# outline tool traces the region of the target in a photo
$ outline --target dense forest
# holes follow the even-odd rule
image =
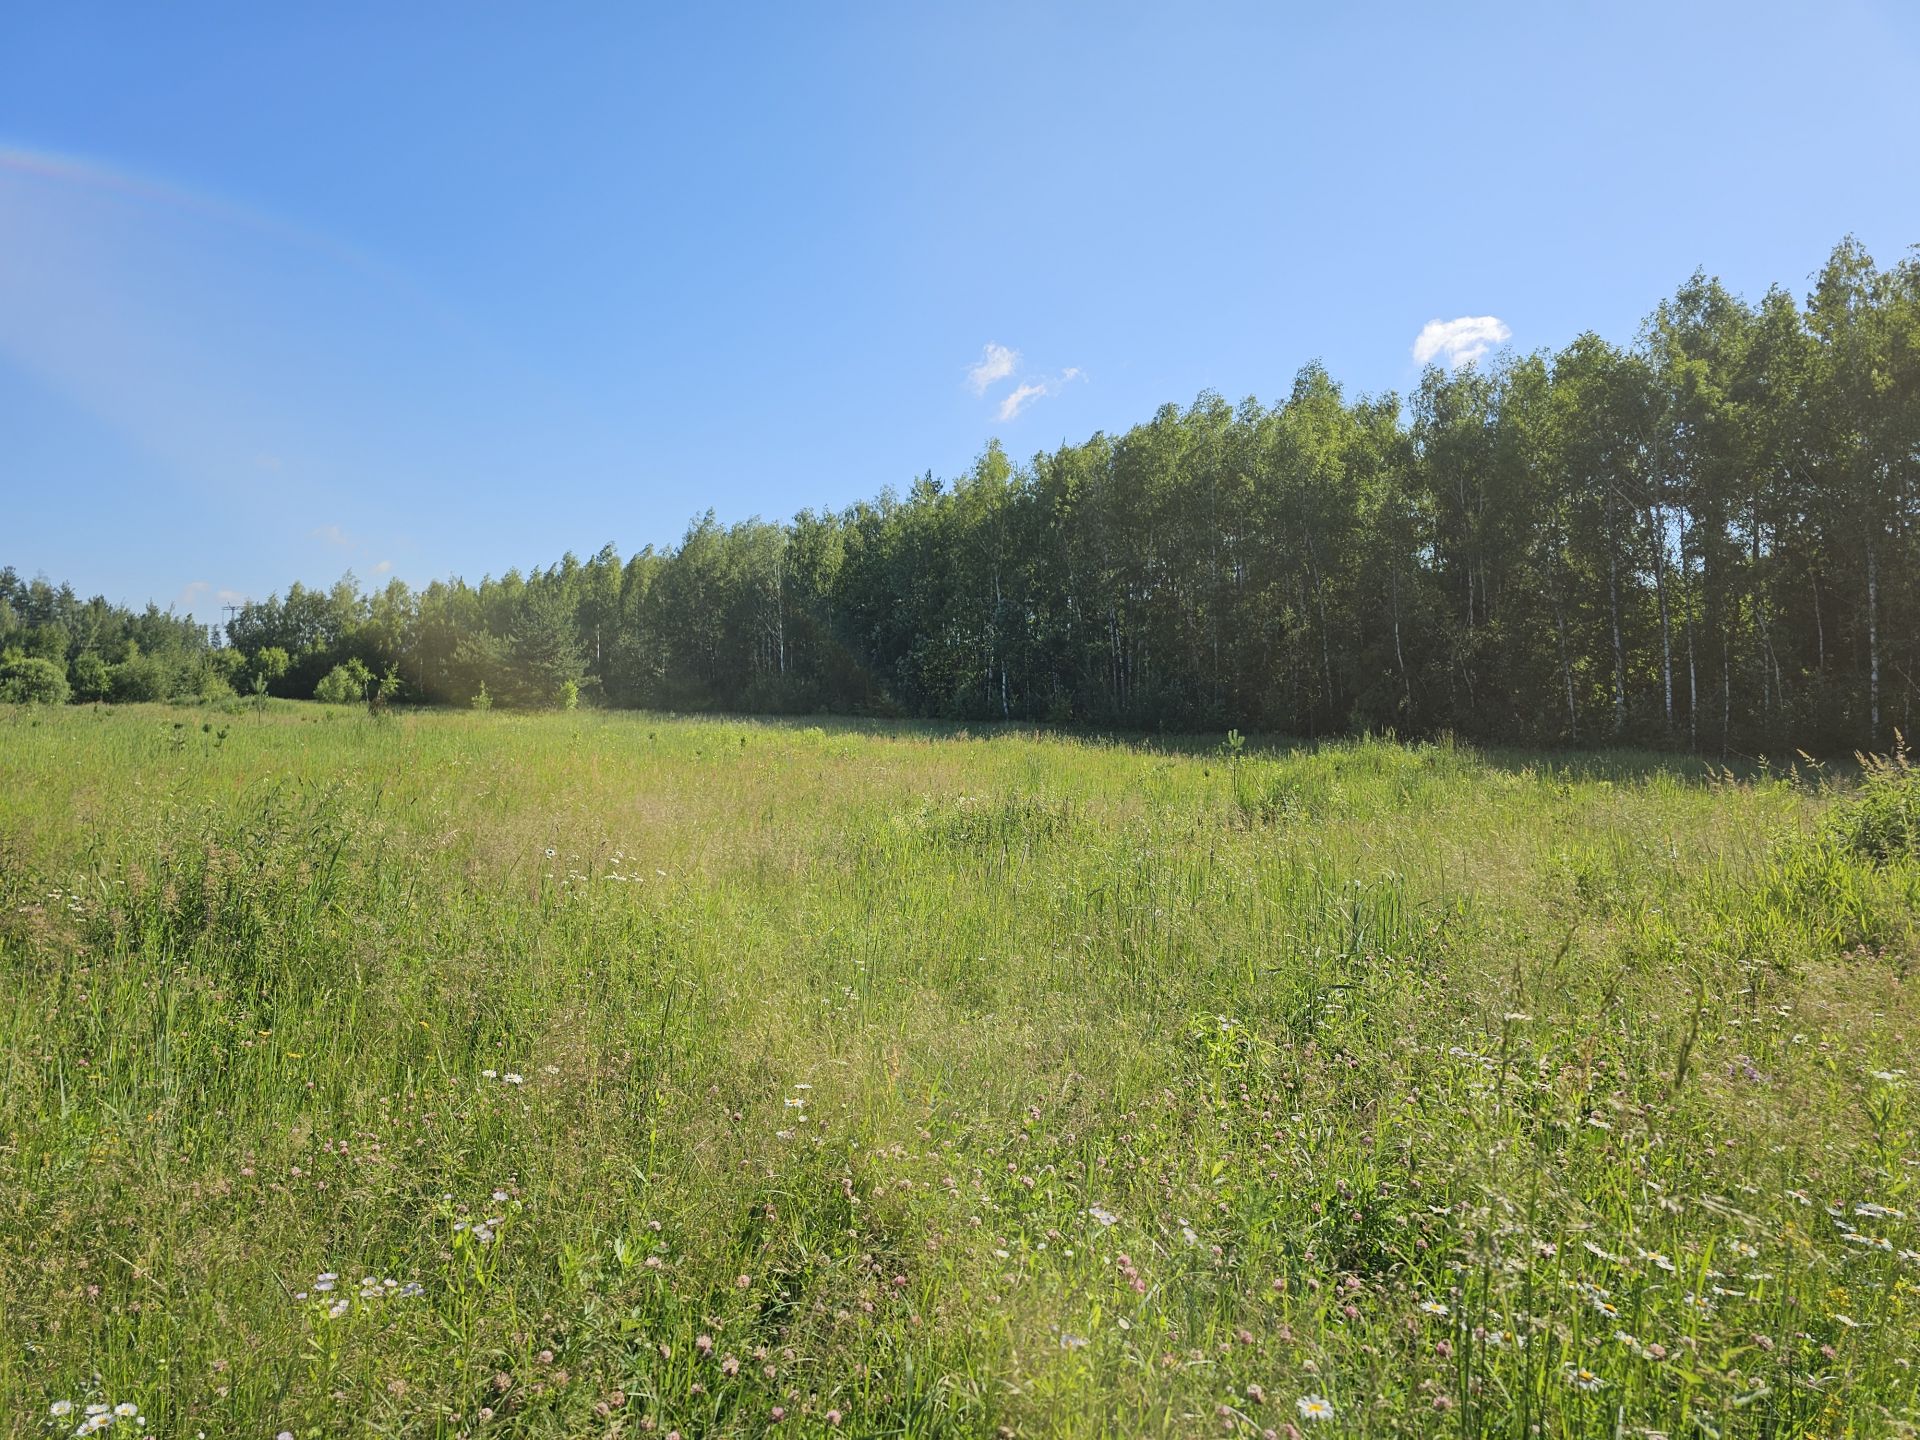
[[[1658,306],[1628,348],[1586,333],[1564,348],[1423,374],[1415,394],[1349,398],[1321,367],[1309,364],[1277,405],[1206,394],[1132,429],[1015,462],[993,443],[965,475],[788,522],[699,520],[676,547],[580,559],[470,584],[302,587],[245,607],[218,637],[151,608],[139,615],[0,573],[0,687],[81,701],[245,692],[516,706],[573,704],[1078,722],[1133,729],[1238,727],[1310,735],[1371,728],[1531,743],[1653,742],[1721,754],[1884,747],[1913,721],[1920,655],[1920,255],[1884,269],[1849,239],[1836,248],[1803,302],[1779,287],[1752,304],[1698,273]]]

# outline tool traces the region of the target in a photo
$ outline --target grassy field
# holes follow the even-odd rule
[[[606,715],[358,714],[290,704],[232,716],[144,707],[0,712],[0,1432],[185,1437],[433,1436],[1892,1435],[1920,1425],[1920,1152],[1914,1135],[1920,890],[1910,780],[1730,775],[1649,755],[1527,756],[1373,742],[1236,753],[993,733]]]

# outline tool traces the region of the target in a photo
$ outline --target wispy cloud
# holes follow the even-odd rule
[[[968,384],[976,394],[983,394],[994,384],[1012,375],[1019,361],[1019,353],[1005,346],[990,342],[984,346],[981,360],[969,368],[967,374]]]
[[[998,411],[998,418],[1002,421],[1012,421],[1032,401],[1050,393],[1046,382],[1023,382],[1003,398]]]
[[[393,568],[393,563],[389,560],[383,559],[375,564],[372,568],[373,575],[385,575],[391,572]]]
[[[186,584],[174,599],[174,608],[191,612],[198,602],[210,595],[216,607],[247,604],[251,598],[243,592],[227,587],[217,588],[208,580],[194,580]]]
[[[344,530],[340,525],[331,523],[316,528],[309,532],[308,538],[321,540],[329,544],[343,548],[352,548],[358,544],[357,539]]]
[[[1445,321],[1437,319],[1428,322],[1415,339],[1412,349],[1414,361],[1423,366],[1438,360],[1450,369],[1475,362],[1485,356],[1491,348],[1508,340],[1512,332],[1502,320],[1493,316],[1465,316]]]
[[[1004,422],[1013,420],[1035,400],[1056,394],[1067,384],[1084,377],[1080,367],[1068,367],[1056,378],[1024,381],[1002,399],[998,412],[998,419]]]

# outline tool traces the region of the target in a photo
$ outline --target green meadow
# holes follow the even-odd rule
[[[608,714],[393,713],[277,702],[264,710],[47,707],[0,711],[0,1433],[187,1437],[458,1436],[1881,1436],[1920,1427],[1920,1161],[1913,1087],[1920,1082],[1920,781],[1900,765],[1723,769],[1677,756],[1484,752],[1445,744],[1105,741],[1014,731]]]

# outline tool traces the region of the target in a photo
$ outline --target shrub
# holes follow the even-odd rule
[[[152,702],[167,699],[171,690],[172,676],[167,666],[157,658],[135,652],[121,663],[111,668],[110,697],[116,702]]]
[[[71,666],[71,679],[75,699],[84,702],[105,700],[110,695],[112,679],[109,666],[97,652],[89,650],[76,657]]]
[[[324,703],[337,704],[357,703],[365,700],[367,687],[374,677],[364,663],[355,658],[337,665],[320,680],[314,691],[314,698]]]
[[[249,688],[256,694],[264,695],[274,683],[282,679],[290,668],[291,660],[286,650],[277,646],[267,646],[252,655],[249,664],[252,679]]]
[[[1910,758],[1902,740],[1890,756],[1862,756],[1863,782],[1859,791],[1836,809],[1831,821],[1835,835],[1847,848],[1880,864],[1902,856],[1920,859],[1920,770]]]
[[[12,703],[61,704],[69,699],[70,687],[63,667],[50,660],[37,657],[17,657],[0,664],[0,700]]]

